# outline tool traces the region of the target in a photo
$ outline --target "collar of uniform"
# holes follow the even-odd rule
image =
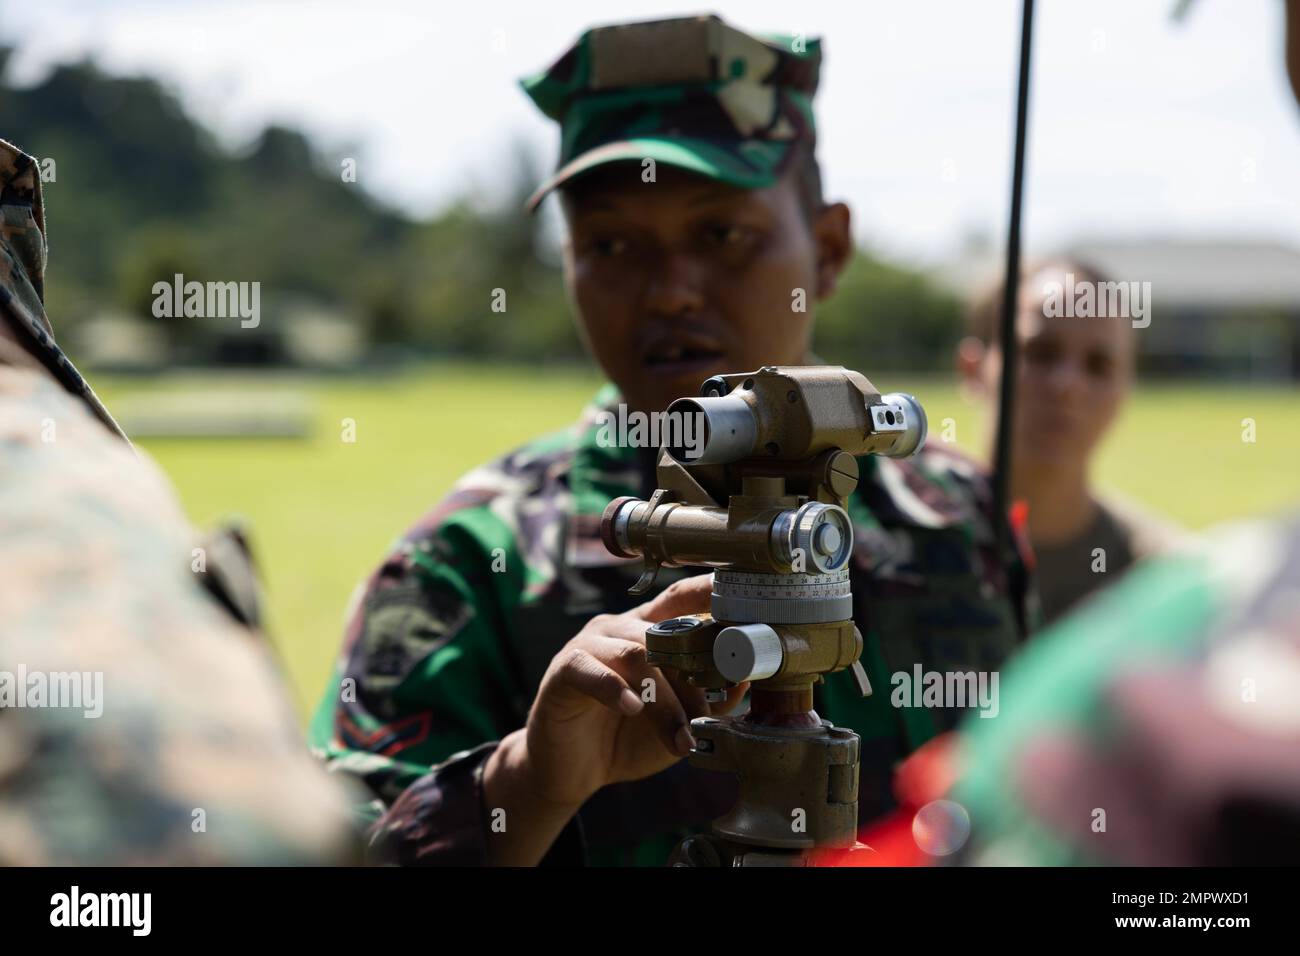
[[[855,531],[854,562],[877,577],[899,577],[912,562],[916,531],[962,530],[974,545],[991,545],[994,541],[992,528],[977,503],[987,491],[987,477],[974,461],[947,449],[927,448],[912,458],[899,460],[870,455],[858,459],[862,471],[858,487],[850,499],[848,509]]]
[[[616,557],[606,549],[599,533],[600,519],[607,504],[614,498],[625,495],[647,497],[653,492],[655,450],[634,448],[602,440],[602,415],[616,414],[623,398],[615,385],[608,383],[602,386],[584,409],[575,426],[576,443],[567,478],[572,504],[566,534],[564,563],[573,568],[639,567],[639,560]]]
[[[875,517],[884,524],[903,524],[921,528],[940,529],[962,523],[972,517],[969,506],[971,496],[960,493],[954,482],[978,479],[978,468],[968,468],[956,459],[948,461],[930,451],[924,451],[909,459],[894,459],[871,455],[860,459],[861,475],[856,497],[868,504]]]
[[[639,494],[648,497],[655,488],[655,467],[658,455],[658,449],[630,447],[606,440],[602,427],[608,415],[617,416],[624,398],[615,385],[606,382],[587,404],[575,425],[577,440],[573,464],[575,472],[570,487],[579,498],[577,510],[600,514],[605,504],[585,492],[601,492],[610,487],[625,488],[617,494]]]

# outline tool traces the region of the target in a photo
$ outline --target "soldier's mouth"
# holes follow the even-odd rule
[[[727,355],[722,349],[703,343],[664,342],[656,344],[646,351],[643,356],[643,364],[649,370],[657,374],[674,376],[709,371],[722,364]]]

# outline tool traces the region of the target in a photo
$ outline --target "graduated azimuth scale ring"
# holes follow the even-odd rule
[[[852,618],[852,596],[847,568],[823,574],[774,574],[720,570],[715,572],[711,606],[712,616],[719,621],[742,623],[804,624],[834,622]]]

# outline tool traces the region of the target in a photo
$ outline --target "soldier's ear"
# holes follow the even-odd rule
[[[812,228],[817,260],[817,282],[816,299],[821,300],[827,298],[835,291],[840,274],[848,263],[853,253],[853,242],[851,234],[851,215],[848,206],[843,203],[825,204],[812,218]]]

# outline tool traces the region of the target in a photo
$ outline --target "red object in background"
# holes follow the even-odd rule
[[[1028,570],[1032,572],[1035,568],[1036,562],[1028,530],[1029,509],[1027,501],[1019,500],[1013,503],[1008,513],[1008,520],[1018,546],[1025,559]]]
[[[918,811],[931,802],[943,798],[956,780],[954,763],[957,735],[951,732],[930,740],[900,764],[894,779],[894,792],[900,804],[895,811],[862,829],[858,836],[861,846],[846,850],[821,851],[813,857],[813,865],[825,867],[889,867],[930,865],[933,859],[919,847],[913,835],[913,821]]]

